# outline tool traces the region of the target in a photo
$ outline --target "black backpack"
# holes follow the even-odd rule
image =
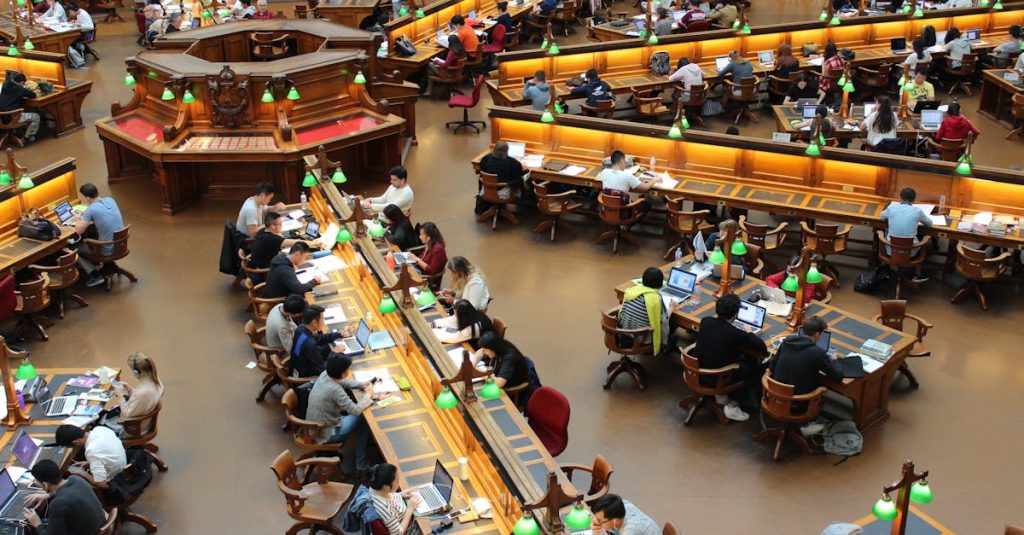
[[[668,75],[671,69],[670,64],[670,57],[667,52],[661,51],[653,54],[650,60],[650,69],[652,73],[657,76],[663,76]]]
[[[858,276],[854,284],[854,290],[858,292],[869,292],[874,290],[886,283],[891,279],[892,273],[889,267],[883,264],[880,264],[871,270]]]

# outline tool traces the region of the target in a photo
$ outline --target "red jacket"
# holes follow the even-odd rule
[[[427,266],[423,271],[428,276],[433,276],[443,272],[447,263],[448,259],[446,255],[445,247],[443,243],[435,243],[423,252],[419,257]]]
[[[956,116],[948,116],[944,118],[935,136],[936,141],[941,141],[944,139],[964,139],[968,131],[976,137],[981,133],[967,118],[958,115]]]
[[[767,286],[775,288],[780,288],[787,275],[785,271],[768,276],[765,280]],[[804,297],[804,303],[810,303],[814,298],[814,294],[816,285],[812,284],[805,284],[804,289],[805,296]],[[787,294],[792,293],[787,291]]]

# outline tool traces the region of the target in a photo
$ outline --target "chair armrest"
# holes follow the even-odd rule
[[[772,235],[777,234],[785,230],[785,229],[788,225],[788,222],[781,222],[775,229],[767,231],[766,235]]]
[[[734,371],[739,369],[739,364],[733,364],[718,368],[710,369],[700,368],[700,375],[719,375],[730,374]]]
[[[549,201],[561,201],[564,203],[571,201],[571,197],[577,194],[577,190],[571,190],[556,194],[550,194],[546,196]]]
[[[321,484],[326,483],[333,474],[341,475],[340,466],[341,459],[330,457],[313,457],[295,462],[296,468],[303,467],[308,467],[316,471],[318,478],[317,482]]]
[[[89,238],[84,238],[84,242],[90,245],[95,245],[99,246],[106,245],[112,245],[116,243],[114,240],[105,241]]]
[[[572,476],[573,471],[581,471],[589,473],[593,473],[593,467],[585,465],[573,463],[569,463],[565,464],[558,464],[563,473],[565,473],[567,477],[571,482]]]
[[[774,81],[779,83],[788,84],[792,82],[787,78],[783,78],[770,74],[769,73],[768,77],[770,81]]]
[[[906,313],[904,317],[914,320],[918,325],[926,330],[934,327],[934,325],[923,318],[914,314]],[[876,316],[876,321],[881,318],[881,315]]]
[[[812,236],[817,237],[818,235],[815,231],[808,226],[805,221],[800,221],[801,230],[806,234],[808,234]]]
[[[294,501],[296,502],[294,509],[300,511],[309,496],[305,491],[293,489],[289,487],[279,480],[278,485],[280,491],[285,494],[289,502]]]
[[[616,327],[617,334],[633,335],[637,335],[653,333],[653,329],[652,327],[633,329],[627,329]]]
[[[852,229],[852,225],[848,224],[843,229],[837,230],[836,234],[837,238],[840,237],[846,238]]]
[[[876,230],[876,235],[879,241],[883,244],[891,247],[892,243],[886,238],[885,234],[880,230]]]
[[[876,69],[870,69],[862,66],[857,68],[858,72],[863,72],[872,75],[877,76],[880,72]]]
[[[641,198],[637,198],[637,199],[619,208],[626,209],[632,209],[637,207],[643,203],[645,199]]]
[[[918,250],[918,256],[927,256],[927,245],[931,243],[932,237],[931,235],[925,235],[925,237],[918,242],[915,246]]]
[[[812,400],[819,397],[823,396],[827,389],[822,386],[809,393],[800,395],[794,395],[791,399],[795,401],[803,401]]]
[[[59,266],[47,266],[32,264],[27,267],[30,269],[41,272],[54,272],[63,269]]]

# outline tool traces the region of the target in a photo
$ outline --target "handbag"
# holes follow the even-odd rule
[[[802,46],[801,51],[803,56],[806,57],[819,54],[819,49],[817,43],[807,43]]]
[[[31,208],[22,215],[18,223],[17,236],[42,241],[51,241],[59,237],[61,233],[59,228],[55,224],[41,216],[38,208]]]
[[[417,49],[414,43],[406,36],[401,36],[395,40],[395,47],[399,55],[405,57],[413,56],[417,53]]]

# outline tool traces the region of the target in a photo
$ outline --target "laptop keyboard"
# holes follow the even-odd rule
[[[53,399],[47,412],[47,416],[57,416],[70,414],[78,400],[78,396],[62,396]]]
[[[440,509],[447,504],[435,487],[431,486],[420,488],[420,495],[423,500],[424,504],[432,510]]]
[[[21,518],[21,513],[25,506],[26,498],[32,493],[28,492],[17,492],[11,501],[6,504],[0,512],[0,516],[7,518]]]
[[[666,287],[661,290],[670,295],[682,298],[687,298],[690,294],[681,290],[669,287]]]
[[[59,465],[66,453],[66,447],[46,447],[41,449],[35,462],[37,463],[42,460],[49,460],[53,461]]]

